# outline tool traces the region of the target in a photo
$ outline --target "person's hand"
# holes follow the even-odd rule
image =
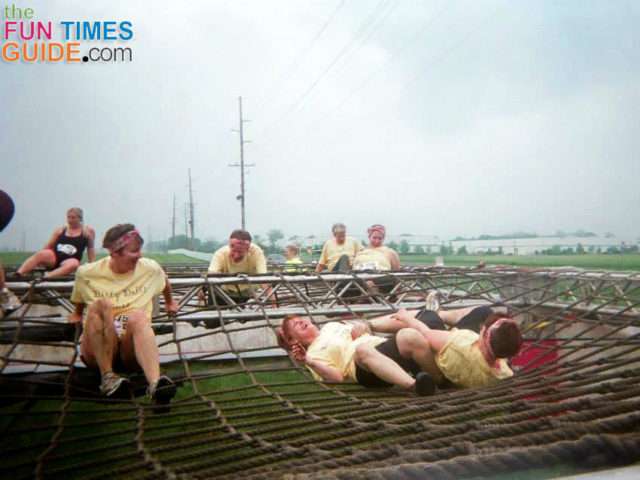
[[[179,308],[178,304],[175,300],[171,299],[171,301],[165,304],[165,309],[168,315],[174,315],[178,312]]]
[[[306,362],[306,353],[307,353],[305,349],[302,345],[298,343],[294,343],[291,347],[291,353],[294,358],[298,361],[307,363]]]
[[[365,334],[369,333],[369,329],[366,322],[359,320],[350,322],[352,323],[351,337],[354,340]]]
[[[73,324],[78,323],[82,321],[82,315],[74,311],[68,317],[68,322]]]
[[[410,313],[404,308],[399,309],[395,314],[393,314],[391,318],[396,319],[394,320],[400,321],[406,324],[411,318],[412,318]]]

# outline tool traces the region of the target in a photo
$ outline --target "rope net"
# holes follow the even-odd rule
[[[66,323],[72,280],[8,283],[23,298],[26,306],[0,322],[0,477],[5,478],[233,478],[454,478],[487,476],[534,469],[546,476],[640,462],[640,274],[553,270],[437,268],[406,270],[384,274],[316,274],[303,271],[254,276],[208,277],[200,267],[167,267],[180,311],[168,318],[160,304],[153,320],[163,370],[179,385],[169,413],[154,414],[145,393],[144,375],[132,373],[130,391],[121,398],[100,398],[98,373],[85,368],[79,358],[79,328]],[[368,389],[350,383],[316,383],[306,368],[278,349],[274,331],[287,314],[309,315],[319,326],[351,315],[368,317],[392,312],[401,307],[418,309],[431,289],[442,293],[442,309],[476,305],[507,305],[520,325],[526,342],[514,363],[517,375],[492,387],[479,389],[441,389],[432,397],[417,397],[399,389]],[[245,288],[252,298],[238,303],[229,293],[231,288]],[[366,287],[369,280],[386,286],[376,291]]]

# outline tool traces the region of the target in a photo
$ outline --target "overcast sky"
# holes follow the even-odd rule
[[[247,227],[262,236],[269,228],[280,228],[288,235],[328,235],[331,223],[344,221],[352,233],[362,233],[370,223],[384,223],[391,233],[433,234],[444,238],[525,231],[543,233],[580,228],[636,240],[640,235],[640,1],[317,0],[60,2],[49,1],[7,2],[34,8],[37,20],[54,21],[54,40],[60,40],[59,21],[131,20],[134,40],[114,44],[133,48],[132,63],[38,64],[0,64],[0,156],[2,164],[0,186],[16,200],[15,220],[0,237],[0,247],[21,246],[24,231],[28,249],[44,244],[53,228],[63,224],[67,207],[81,206],[100,238],[109,225],[130,221],[156,240],[171,233],[172,195],[178,197],[180,233],[184,231],[183,210],[187,197],[187,168],[193,172],[197,237],[223,239],[240,224],[239,169],[227,166],[239,160],[238,117],[238,96],[243,96],[245,117],[246,161],[255,165],[247,177]],[[107,42],[89,42],[88,46],[106,46]]]

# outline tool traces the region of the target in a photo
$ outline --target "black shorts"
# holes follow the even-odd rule
[[[395,335],[374,348],[381,353],[397,363],[405,371],[415,376],[421,370],[417,363],[411,359],[404,358],[400,353],[397,344]],[[356,379],[359,384],[365,387],[372,388],[387,388],[393,385],[381,379],[377,376],[361,367],[356,363]]]
[[[455,327],[459,329],[467,329],[479,333],[485,321],[492,312],[491,306],[481,306],[475,308],[458,322]],[[432,330],[447,330],[447,326],[436,312],[422,309],[415,317]]]

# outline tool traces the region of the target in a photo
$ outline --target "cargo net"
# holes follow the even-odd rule
[[[490,476],[532,469],[537,478],[640,462],[640,275],[564,270],[429,268],[383,274],[276,273],[262,276],[208,277],[200,270],[188,267],[168,269],[180,311],[168,318],[159,304],[153,320],[163,370],[179,385],[170,413],[154,414],[144,391],[146,385],[142,374],[131,374],[131,389],[124,398],[106,399],[98,394],[99,377],[79,361],[79,329],[66,323],[72,281],[12,282],[9,286],[23,297],[26,306],[0,322],[0,478],[13,478],[317,478],[454,478]],[[433,397],[419,397],[399,389],[366,389],[356,384],[315,382],[306,368],[278,348],[274,330],[288,314],[308,315],[319,325],[353,316],[367,317],[423,306],[427,292],[440,291],[443,309],[475,305],[507,305],[520,324],[526,342],[514,361],[515,376],[487,389],[441,389]],[[250,296],[241,301],[232,293],[235,288]]]

